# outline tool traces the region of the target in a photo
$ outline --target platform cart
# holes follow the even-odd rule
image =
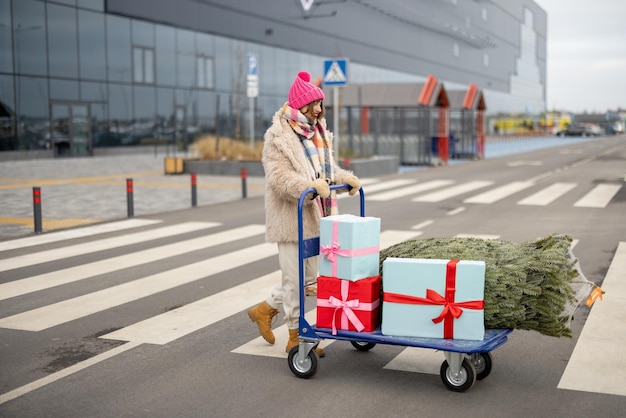
[[[463,392],[471,388],[477,380],[482,380],[490,374],[492,367],[492,357],[489,353],[506,342],[511,329],[486,329],[483,340],[469,340],[434,338],[400,337],[383,335],[379,327],[373,332],[362,332],[339,330],[334,335],[331,329],[318,328],[309,324],[305,318],[305,285],[304,262],[306,258],[319,255],[320,247],[320,236],[304,239],[303,230],[303,205],[308,196],[317,192],[313,187],[302,192],[298,204],[299,281],[299,298],[300,302],[299,321],[299,345],[292,348],[288,356],[289,369],[299,378],[310,378],[316,374],[319,363],[319,357],[315,350],[321,339],[329,339],[349,341],[356,350],[369,351],[378,344],[384,344],[425,348],[443,351],[445,358],[440,368],[440,376],[445,386],[451,391]],[[359,191],[360,205],[360,216],[365,216],[365,199],[362,187]],[[350,189],[348,184],[330,185],[330,190]]]

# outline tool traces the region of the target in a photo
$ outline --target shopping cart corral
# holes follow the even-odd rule
[[[482,380],[490,374],[493,362],[491,352],[506,342],[511,329],[486,329],[483,340],[470,340],[435,338],[400,337],[381,334],[380,327],[372,332],[362,332],[342,330],[333,330],[326,328],[318,328],[314,325],[309,324],[305,317],[305,288],[304,259],[320,255],[320,238],[316,237],[304,239],[303,232],[303,205],[308,196],[316,192],[313,188],[305,190],[301,195],[298,204],[299,280],[300,299],[299,332],[300,344],[289,351],[288,362],[291,371],[299,378],[310,378],[316,374],[320,360],[315,349],[322,339],[328,339],[349,341],[356,350],[369,351],[378,344],[394,345],[438,350],[444,353],[445,358],[440,368],[440,376],[445,386],[452,391],[463,392],[471,388],[477,380]],[[362,187],[359,192],[360,204],[360,216],[365,216],[365,197]],[[349,185],[332,185],[330,190],[347,189]]]

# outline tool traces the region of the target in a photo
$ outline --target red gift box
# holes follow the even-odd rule
[[[335,335],[337,329],[364,332],[372,332],[380,325],[380,291],[381,283],[380,276],[374,276],[354,282],[326,276],[319,276],[317,280],[317,328],[330,328]]]

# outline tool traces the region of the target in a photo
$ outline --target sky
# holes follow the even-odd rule
[[[604,112],[608,110],[626,109],[626,0],[535,0],[535,2],[547,12],[548,18],[547,53],[547,92],[546,103],[548,110],[565,110],[576,113],[589,112]]]

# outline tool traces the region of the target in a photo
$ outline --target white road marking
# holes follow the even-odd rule
[[[532,160],[518,160],[516,161],[512,161],[507,163],[507,166],[511,167],[527,165],[534,166],[539,166],[543,165],[542,161]]]
[[[524,199],[517,202],[518,205],[545,206],[551,203],[568,192],[576,187],[577,183],[565,183],[557,182]]]
[[[498,187],[477,195],[471,197],[464,200],[463,203],[486,204],[491,204],[534,185],[534,183],[526,181],[516,181],[505,185]]]
[[[626,304],[626,283],[623,279],[626,275],[626,242],[620,242],[602,284],[602,289],[605,293],[602,300],[597,299],[591,309],[565,370],[557,387],[561,389],[611,394],[622,396],[626,396],[626,375],[623,371],[624,348],[626,344],[626,316],[624,308]]]
[[[574,204],[574,207],[601,208],[605,208],[617,193],[618,193],[622,186],[617,184],[599,184]]]
[[[383,367],[385,369],[439,375],[440,367],[445,357],[442,352],[439,352],[435,350],[415,347],[407,347],[399,354]]]
[[[246,226],[171,244],[106,259],[65,269],[50,272],[35,276],[0,284],[0,300],[4,300],[9,298],[66,284],[103,274],[168,258],[189,252],[220,245],[224,243],[246,238],[263,233],[266,228],[262,225],[248,225]],[[90,246],[89,242],[83,246]]]
[[[41,235],[15,239],[3,242],[0,242],[0,251],[5,251],[39,245],[71,239],[118,231],[150,225],[162,222],[161,220],[138,219],[134,218],[115,222],[107,223],[60,231],[51,232]]]
[[[94,241],[88,245],[80,244],[34,253],[2,260],[0,260],[0,271],[4,271],[39,264],[64,258],[68,258],[138,243],[144,242],[161,238],[168,237],[215,227],[221,224],[212,222],[189,222],[187,223],[179,224],[121,236]]]
[[[366,196],[367,201],[387,201],[398,198],[407,196],[425,191],[435,189],[455,183],[450,180],[434,180],[423,183],[416,184],[411,186],[399,188],[376,194],[372,196]]]
[[[162,314],[131,325],[100,337],[104,339],[110,339],[155,344],[166,344],[177,339],[238,313],[264,300],[276,284],[280,283],[281,277],[280,271],[276,271],[256,279],[223,291],[208,297]]]
[[[416,202],[439,202],[449,198],[469,192],[481,188],[488,186],[494,183],[493,181],[478,181],[472,181],[443,189],[438,191],[413,198],[411,201]]]
[[[249,263],[277,254],[277,248],[275,244],[264,243],[191,264],[84,295],[0,319],[0,328],[6,328],[30,331],[39,331],[96,313],[117,306],[170,289]]]
[[[270,345],[260,336],[232,350],[233,353],[261,356],[280,358],[287,358],[288,354],[285,350],[288,339],[288,327],[284,324],[281,326],[272,330],[275,336],[275,341],[274,345]],[[314,324],[316,321],[316,308],[305,313],[305,318],[309,324]],[[320,340],[319,347],[323,348],[327,347],[335,341],[330,339]]]
[[[422,222],[411,227],[412,230],[418,230],[426,227],[434,223],[434,221],[432,220],[428,220],[423,222]]]
[[[458,208],[451,210],[446,213],[449,216],[453,216],[466,210],[466,208],[464,207],[458,207]]]
[[[374,184],[364,187],[364,191],[367,199],[370,194],[383,190],[388,190],[392,188],[404,186],[410,184],[416,183],[416,180],[400,179],[395,179],[397,180],[392,180]]]

